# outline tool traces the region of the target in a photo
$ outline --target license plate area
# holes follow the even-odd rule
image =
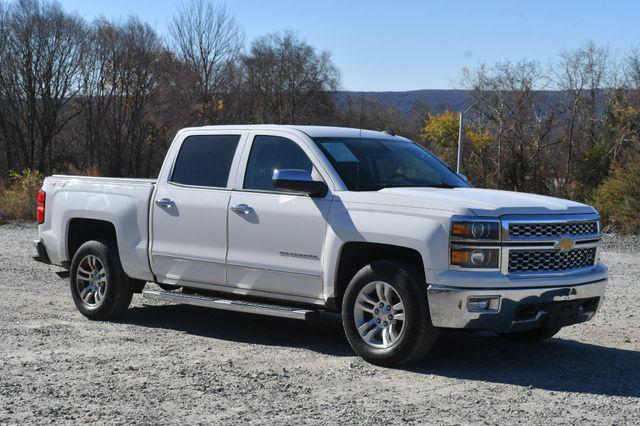
[[[578,301],[556,302],[551,303],[548,309],[547,323],[551,326],[556,327],[560,327],[575,324],[577,321],[583,302],[579,300]]]
[[[543,321],[546,326],[553,327],[562,327],[584,321],[594,313],[597,308],[599,301],[599,297],[592,298],[580,299],[565,301],[560,301],[530,304],[526,304],[518,306],[514,317],[514,322],[522,322]]]

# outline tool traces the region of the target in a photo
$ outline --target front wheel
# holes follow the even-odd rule
[[[423,358],[434,344],[438,331],[431,323],[425,282],[420,273],[412,265],[393,261],[376,261],[361,269],[352,279],[345,292],[342,305],[342,320],[346,336],[354,351],[364,359],[373,364],[385,366],[397,366],[414,362]]]
[[[122,268],[115,243],[107,240],[87,241],[76,252],[72,261],[70,273],[70,288],[74,302],[78,310],[86,317],[93,320],[103,320],[112,318],[122,313],[129,305],[132,299],[133,291],[130,280]]]

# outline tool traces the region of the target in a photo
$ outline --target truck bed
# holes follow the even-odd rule
[[[148,280],[153,278],[149,265],[148,252],[149,230],[149,208],[155,185],[156,179],[114,178],[61,175],[54,175],[45,179],[42,189],[46,192],[45,215],[45,222],[40,225],[40,235],[52,263],[62,265],[71,261],[69,240],[75,224],[81,221],[102,221],[112,224],[117,237],[118,248],[123,268],[128,275],[133,278]]]
[[[70,175],[52,175],[49,179],[61,180],[68,181],[83,181],[100,183],[104,183],[123,184],[127,185],[138,184],[152,185],[156,183],[157,179],[147,178],[125,178],[103,177],[84,176]]]

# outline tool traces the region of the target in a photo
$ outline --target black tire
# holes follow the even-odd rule
[[[545,327],[536,329],[513,333],[503,333],[499,335],[506,340],[527,343],[538,343],[548,339],[552,337],[559,332],[560,328],[552,328]]]
[[[347,339],[355,352],[364,359],[372,364],[384,366],[400,366],[418,361],[425,357],[434,344],[438,334],[438,329],[432,325],[430,316],[425,279],[412,265],[394,261],[376,261],[368,265],[356,273],[346,289],[343,299],[342,308],[342,322]],[[399,339],[388,348],[376,348],[365,342],[358,331],[354,312],[356,301],[361,290],[366,286],[376,281],[382,281],[391,285],[400,297],[404,305],[405,322]]]
[[[122,269],[116,244],[109,240],[96,240],[86,242],[77,250],[71,263],[70,278],[70,288],[74,303],[79,311],[86,317],[92,320],[107,320],[118,316],[128,308],[132,299],[133,292],[131,281]],[[86,286],[84,280],[77,280],[79,265],[90,255],[95,256],[100,262],[106,272],[104,295],[99,302],[92,304],[83,300],[80,294],[80,287]]]

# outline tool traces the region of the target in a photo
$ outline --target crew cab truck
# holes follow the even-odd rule
[[[603,303],[608,269],[599,259],[600,225],[598,213],[588,205],[546,196],[475,188],[424,148],[401,136],[359,129],[308,126],[250,125],[188,128],[178,132],[167,154],[157,180],[59,176],[47,177],[39,195],[37,259],[69,268],[72,297],[79,311],[91,320],[105,320],[120,314],[129,306],[133,293],[142,292],[143,298],[305,320],[322,309],[341,313],[345,334],[355,352],[371,363],[390,366],[410,363],[423,358],[433,345],[439,331],[446,329],[490,330],[512,340],[537,341],[552,336],[562,327],[590,320]],[[163,290],[143,288],[147,282],[158,283]]]

